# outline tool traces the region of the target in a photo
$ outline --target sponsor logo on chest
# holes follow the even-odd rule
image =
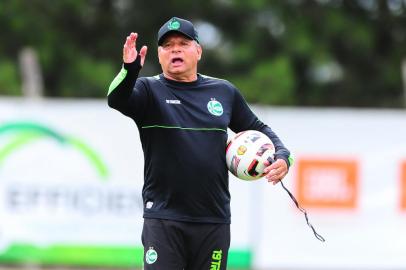
[[[169,104],[175,104],[176,105],[181,104],[181,101],[179,100],[168,100],[167,98],[166,103]]]

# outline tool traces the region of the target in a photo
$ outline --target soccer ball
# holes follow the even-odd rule
[[[226,152],[226,161],[229,171],[238,178],[244,180],[256,180],[264,176],[265,163],[266,159],[272,163],[274,158],[275,148],[271,140],[264,134],[255,130],[249,130],[238,133],[227,142]]]

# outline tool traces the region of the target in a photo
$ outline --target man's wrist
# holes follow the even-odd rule
[[[142,66],[141,65],[140,56],[138,56],[134,61],[130,63],[125,63],[124,61],[123,65],[124,69],[125,69],[130,72],[136,71],[136,72],[141,70]]]
[[[284,160],[287,165],[288,170],[289,169],[291,164],[290,165],[289,158],[285,158],[287,157],[281,155],[277,155],[276,157],[275,155],[275,160],[282,159],[280,160]]]

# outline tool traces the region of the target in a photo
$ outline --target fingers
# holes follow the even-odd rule
[[[129,48],[135,48],[136,44],[136,40],[138,36],[138,34],[133,32],[128,36],[127,35],[126,41],[124,45],[125,46],[127,46]]]
[[[136,40],[138,36],[138,34],[133,32],[128,36],[127,37],[123,47],[123,59],[124,63],[131,63],[135,60],[137,56],[137,52],[135,47],[136,45]]]
[[[268,182],[272,182],[274,185],[276,184],[285,177],[288,172],[288,168],[286,163],[284,160],[280,159],[279,159],[269,166],[265,168],[264,172],[267,174],[266,177],[268,181]]]
[[[135,43],[138,36],[138,34],[136,33],[132,33],[128,36],[127,37],[123,47],[123,53],[127,53],[131,50],[135,48]]]

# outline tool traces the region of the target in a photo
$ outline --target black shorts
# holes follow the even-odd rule
[[[181,222],[169,220],[155,219],[144,219],[142,235],[142,241],[144,248],[144,257],[143,261],[145,270],[221,270],[226,269],[227,263],[227,258],[230,242],[230,224],[224,224],[199,223],[187,222]]]

